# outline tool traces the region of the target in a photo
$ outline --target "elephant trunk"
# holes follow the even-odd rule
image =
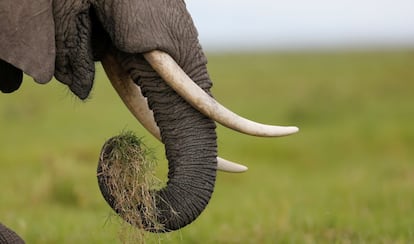
[[[166,187],[157,193],[157,208],[161,215],[159,221],[165,224],[165,228],[172,230],[178,229],[192,222],[202,211],[208,203],[214,188],[216,174],[217,154],[215,123],[196,110],[187,103],[160,79],[142,79],[140,83],[143,92],[148,99],[150,108],[154,111],[154,116],[157,123],[161,130],[161,136],[166,150],[166,154],[169,164],[168,182]]]
[[[210,200],[215,184],[217,165],[217,148],[215,126],[214,121],[202,114],[188,103],[160,78],[158,74],[149,66],[141,55],[131,55],[123,54],[118,56],[118,60],[122,60],[121,65],[129,72],[131,77],[140,88],[143,94],[148,100],[148,104],[153,112],[156,121],[164,144],[169,165],[168,181],[166,187],[158,191],[153,191],[156,208],[156,222],[163,225],[162,229],[155,228],[153,223],[143,220],[140,224],[144,229],[155,232],[177,230],[194,221],[202,212]],[[211,85],[204,61],[200,60],[199,65],[188,61],[187,72],[200,87],[208,93]],[[108,203],[117,211],[113,199],[100,181],[101,190]],[[138,210],[142,212],[143,208]]]
[[[0,223],[0,243],[6,243],[19,244],[23,244],[25,243],[21,237],[16,233],[7,227]]]

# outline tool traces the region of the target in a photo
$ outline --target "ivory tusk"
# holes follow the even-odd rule
[[[224,126],[243,133],[256,136],[268,137],[285,136],[298,132],[299,128],[292,126],[287,127],[279,126],[275,126],[262,124],[243,118],[229,110],[220,104],[203,90],[194,82],[190,78],[173,59],[173,58],[166,53],[158,50],[154,50],[143,54],[145,58],[159,75],[163,78],[165,82],[171,86],[178,94],[199,111]]]
[[[149,109],[146,98],[142,94],[140,89],[122,69],[112,55],[106,55],[101,62],[106,73],[112,85],[126,106],[135,117],[154,137],[161,141],[160,131],[154,119],[153,112]],[[217,157],[217,169],[221,171],[233,173],[239,173],[247,171],[248,167]]]
[[[235,173],[239,173],[246,172],[248,169],[248,167],[237,163],[235,163],[219,157],[217,157],[217,169],[224,172]]]

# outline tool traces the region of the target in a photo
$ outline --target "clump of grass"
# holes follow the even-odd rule
[[[98,167],[98,179],[101,190],[104,197],[114,210],[127,222],[141,229],[162,230],[163,226],[157,221],[157,212],[154,195],[151,191],[160,187],[160,180],[155,175],[156,161],[152,153],[133,132],[124,132],[119,135],[107,140],[102,149]],[[131,229],[128,224],[123,227],[124,231],[121,230],[121,235],[123,240],[126,235],[125,231],[129,232]],[[134,234],[128,233],[128,236],[134,236]],[[140,231],[141,237],[144,231]]]

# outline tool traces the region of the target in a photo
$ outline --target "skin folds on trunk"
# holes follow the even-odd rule
[[[165,145],[167,158],[169,162],[168,185],[159,192],[159,199],[157,199],[157,208],[160,212],[161,216],[160,223],[166,223],[166,229],[178,229],[190,223],[198,216],[208,203],[214,188],[216,173],[216,141],[215,124],[209,119],[199,113],[168,87],[164,83],[161,79],[153,78],[155,79],[142,79],[140,83],[144,93],[150,101],[150,106],[154,112],[155,118],[161,130],[161,134]]]
[[[148,99],[149,107],[153,110],[155,119],[160,129],[162,140],[165,145],[166,155],[169,162],[169,169],[167,186],[159,191],[154,191],[157,211],[157,222],[164,225],[164,229],[154,229],[151,223],[142,222],[143,227],[150,231],[169,231],[181,228],[195,220],[202,212],[210,200],[215,184],[217,165],[217,149],[215,123],[195,109],[168,86],[140,55],[130,55],[124,54],[117,60],[122,60],[122,67],[130,73],[132,78],[140,87],[144,96]],[[190,72],[199,85],[208,91],[211,85],[204,63],[197,65],[192,63]],[[103,196],[114,209],[114,204],[109,196],[105,196],[105,189],[103,189]]]
[[[25,243],[21,237],[16,234],[16,233],[0,223],[0,242],[1,244],[5,243],[10,244],[23,244]]]

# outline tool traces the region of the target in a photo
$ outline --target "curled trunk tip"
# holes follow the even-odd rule
[[[99,187],[104,198],[114,211],[127,222],[141,229],[152,232],[166,232],[179,229],[190,223],[197,218],[207,204],[211,195],[212,190],[207,196],[202,196],[202,192],[207,189],[199,189],[200,196],[193,196],[189,197],[188,194],[182,194],[183,189],[176,186],[181,184],[169,181],[166,187],[161,189],[161,182],[155,175],[155,170],[156,162],[150,150],[131,132],[125,132],[106,141],[102,148],[98,164],[97,175]],[[190,211],[183,211],[178,209],[190,209]],[[193,198],[200,199],[194,201]]]
[[[152,191],[160,187],[160,181],[156,178],[154,173],[156,164],[151,152],[133,132],[125,132],[106,141],[102,148],[99,160],[97,172],[98,182],[101,192],[108,203],[124,220],[143,229],[157,231],[163,231],[163,226],[158,222],[156,208],[155,198]]]

